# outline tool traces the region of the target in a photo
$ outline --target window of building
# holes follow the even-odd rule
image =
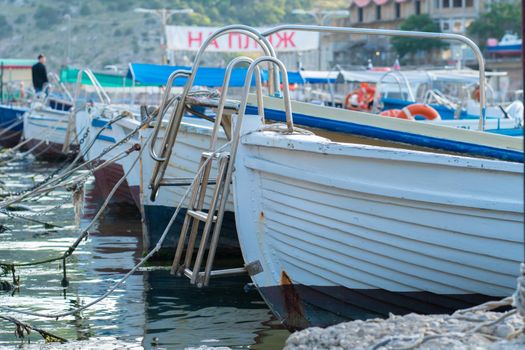
[[[417,15],[421,14],[421,2],[420,0],[416,0],[414,4],[415,4],[415,14]]]
[[[450,7],[450,0],[443,0],[443,7],[446,8]]]
[[[434,7],[436,8],[440,8],[441,0],[434,0]]]
[[[474,5],[474,1],[472,0],[466,0],[466,7],[473,7]]]
[[[376,8],[376,20],[381,20],[381,6],[377,5]]]
[[[462,0],[453,0],[453,7],[460,8],[462,7]]]
[[[442,31],[446,32],[450,30],[450,26],[448,22],[447,21],[443,21],[445,22],[442,22]]]
[[[358,8],[358,22],[363,22],[363,8]]]
[[[396,2],[395,5],[395,18],[400,18],[401,16],[401,4]]]

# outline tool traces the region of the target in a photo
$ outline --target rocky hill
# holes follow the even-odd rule
[[[309,9],[313,7],[335,7],[344,8],[349,1],[281,0],[94,0],[0,0],[0,57],[19,58],[34,58],[40,53],[45,53],[48,58],[48,66],[54,70],[66,63],[98,69],[108,65],[126,66],[128,62],[135,61],[157,63],[161,54],[159,44],[161,31],[159,20],[152,15],[134,12],[136,7],[151,8],[192,8],[195,12],[191,15],[176,15],[171,18],[172,23],[188,25],[221,25],[239,23],[255,26],[270,25],[281,23],[299,23],[305,19],[291,14],[292,9],[298,8]]]

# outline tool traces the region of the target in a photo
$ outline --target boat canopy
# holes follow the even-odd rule
[[[5,69],[25,69],[30,68],[39,61],[32,59],[16,59],[4,58],[0,58],[0,66],[1,66]]]
[[[320,84],[335,83],[338,73],[337,71],[319,71],[305,70],[301,70],[300,73],[306,83],[313,84]]]
[[[97,80],[98,80],[102,87],[108,88],[119,87],[132,87],[133,85],[132,80],[123,75],[109,73],[93,72]],[[68,83],[75,84],[77,80],[79,69],[75,68],[67,67],[60,70],[60,80],[64,83]],[[83,74],[81,84],[84,85],[92,85],[91,81],[86,74]]]
[[[170,74],[177,70],[191,70],[190,66],[177,66],[135,63],[130,63],[127,78],[135,81],[139,85],[165,85]],[[222,87],[226,69],[217,67],[200,67],[195,78],[194,85],[198,86],[217,87]],[[247,68],[235,68],[232,73],[230,83],[230,87],[243,87],[246,76]],[[299,72],[288,72],[289,83],[294,84],[303,84],[304,80]],[[186,78],[175,79],[175,86],[182,86],[186,83]],[[261,73],[261,78],[263,82],[268,81],[268,72],[263,70]],[[252,86],[255,85],[255,79],[252,77]]]
[[[191,70],[190,66],[178,66],[162,65],[135,63],[130,63],[127,78],[134,79],[137,84],[156,85],[160,86],[166,84],[170,74],[177,70]],[[219,87],[223,85],[225,70],[224,68],[206,67],[200,67],[195,78],[194,85],[196,86]],[[239,87],[244,86],[244,82],[246,75],[247,68],[237,68],[233,70],[230,81],[230,86],[235,87]],[[186,82],[186,78],[177,78],[174,83],[174,86],[183,86]],[[252,85],[255,85],[255,79],[252,79]],[[260,77],[264,80],[264,76]]]

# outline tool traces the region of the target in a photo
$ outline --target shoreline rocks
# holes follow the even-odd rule
[[[525,337],[523,333],[524,319],[517,313],[511,314],[495,324],[490,324],[507,314],[498,312],[471,311],[452,315],[426,315],[410,314],[403,316],[390,315],[387,319],[370,319],[365,321],[359,320],[338,324],[324,329],[316,327],[306,329],[292,334],[286,341],[285,350],[309,350],[322,349],[341,350],[345,349],[360,350],[390,350],[395,349],[442,350],[474,350],[487,349],[494,350],[498,349],[511,350],[525,349]]]

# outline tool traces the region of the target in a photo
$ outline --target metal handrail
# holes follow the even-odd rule
[[[111,100],[105,91],[102,87],[97,79],[90,69],[84,68],[86,69],[79,69],[77,76],[74,98],[71,98],[73,105],[71,106],[68,121],[64,143],[62,149],[63,152],[68,152],[70,147],[71,139],[71,133],[74,127],[74,118],[77,112],[77,106],[80,93],[80,88],[82,84],[82,78],[83,74],[87,74],[86,75],[93,85],[98,96],[101,102],[105,104],[111,104]]]
[[[191,72],[180,96],[180,101],[185,101],[190,89],[193,85],[198,69],[201,63],[202,56],[211,43],[218,38],[229,33],[237,33],[246,35],[256,41],[261,47],[266,56],[276,57],[273,47],[266,38],[261,35],[257,30],[251,27],[243,25],[232,25],[219,29],[207,38],[200,48],[195,57],[193,66]],[[167,142],[163,149],[163,154],[154,159],[159,162],[163,162],[167,160],[171,154],[171,148],[175,141],[176,135],[178,131],[184,110],[184,103],[179,103],[175,108],[173,113],[170,119],[170,123],[167,130]],[[269,74],[274,77],[273,79],[274,84],[278,89],[279,83],[279,78],[274,74]]]
[[[259,31],[251,27],[243,25],[231,25],[220,29],[215,32],[206,39],[195,56],[193,67],[179,98],[179,103],[175,106],[165,133],[161,156],[155,154],[157,163],[154,168],[150,182],[150,187],[152,191],[150,198],[154,200],[167,166],[167,161],[171,156],[173,145],[175,144],[176,138],[182,119],[185,107],[185,102],[189,92],[193,84],[204,53],[210,44],[218,38],[229,33],[236,33],[245,35],[254,40],[259,44],[265,55],[275,57],[276,55],[273,46],[269,43],[268,39],[261,35]],[[279,90],[279,77],[273,66],[270,66],[269,72],[270,78],[270,82],[269,87],[271,92],[275,90]]]
[[[438,39],[459,41],[470,47],[473,51],[476,57],[479,67],[480,93],[480,117],[478,127],[479,130],[484,130],[485,126],[486,112],[486,97],[485,62],[482,53],[477,45],[470,39],[464,36],[458,34],[412,31],[382,29],[358,28],[324,26],[303,25],[281,25],[267,30],[262,33],[263,36],[268,36],[285,30],[322,32],[367,35],[373,35],[396,36],[418,38]]]
[[[65,86],[60,80],[57,74],[53,72],[49,72],[51,73],[48,73],[48,78],[51,78],[61,89],[66,95],[71,102],[74,102],[74,100],[70,93]]]
[[[171,73],[166,84],[165,91],[163,95],[162,100],[159,106],[159,112],[157,118],[157,122],[155,126],[152,139],[150,143],[150,148],[149,152],[151,157],[155,160],[159,162],[166,160],[158,156],[155,152],[155,146],[158,135],[162,122],[169,96],[174,82],[177,77],[189,76],[191,72],[186,70],[178,70]],[[164,135],[165,140],[166,135]]]
[[[209,148],[210,151],[215,151],[218,135],[218,131],[221,125],[223,114],[228,92],[231,75],[235,66],[242,63],[247,63],[252,64],[255,59],[243,56],[239,56],[231,61],[226,68],[221,94],[218,103],[216,115]],[[256,84],[256,93],[258,105],[262,106],[263,102],[262,85],[259,66],[255,66]],[[258,107],[258,115],[264,120],[264,110]],[[251,78],[249,83],[251,86]]]
[[[107,104],[111,104],[111,100],[101,85],[96,77],[92,72],[90,69],[83,69],[78,71],[77,78],[77,88],[78,90],[80,86],[82,81],[82,75],[84,72],[95,88],[95,92],[96,92],[101,102]]]
[[[380,89],[382,83],[383,85],[383,80],[388,76],[392,75],[399,87],[400,95],[402,95],[402,88],[400,79],[397,75],[401,76],[402,79],[407,88],[409,96],[410,101],[415,102],[415,98],[411,87],[407,78],[402,72],[393,70],[395,71],[389,71],[383,74],[379,79],[376,84],[372,109],[372,113],[377,113],[379,109],[379,105]]]

